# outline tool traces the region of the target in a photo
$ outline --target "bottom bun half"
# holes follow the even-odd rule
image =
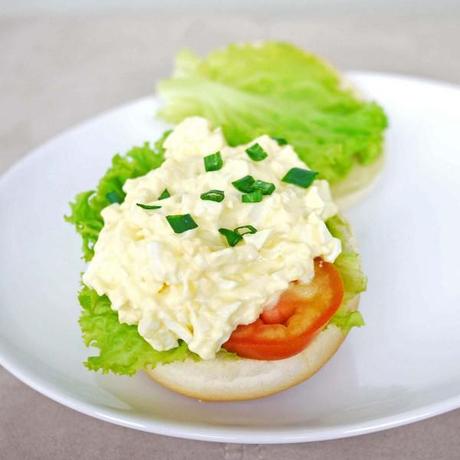
[[[231,359],[227,357],[218,357],[212,360],[194,361],[190,359],[184,361],[161,365],[146,371],[151,378],[165,387],[187,396],[201,400],[210,401],[231,401],[255,399],[271,395],[287,389],[304,381],[317,372],[336,352],[346,337],[346,333],[334,325],[329,325],[315,337],[313,341],[300,353],[289,358],[275,361],[266,361],[241,358],[237,359]],[[359,298],[355,297],[347,306],[348,311],[357,309]]]

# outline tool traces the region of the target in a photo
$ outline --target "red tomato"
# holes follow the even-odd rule
[[[293,282],[281,296],[276,306],[272,309],[264,311],[256,321],[248,325],[241,325],[237,327],[223,347],[227,350],[235,353],[242,357],[263,360],[272,360],[283,359],[294,355],[302,351],[314,337],[327,323],[337,310],[342,302],[344,290],[342,281],[339,273],[333,264],[315,259],[315,276],[309,284]]]

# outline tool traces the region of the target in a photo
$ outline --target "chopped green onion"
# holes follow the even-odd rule
[[[167,191],[166,187],[160,195],[158,199],[159,200],[161,200],[169,198],[171,196],[168,190]]]
[[[220,151],[217,152],[204,157],[204,164],[206,172],[219,170],[223,167],[223,162]]]
[[[238,190],[245,193],[249,193],[254,191],[254,186],[255,180],[252,176],[248,175],[242,178],[232,182],[232,185]]]
[[[171,215],[165,216],[168,222],[176,234],[177,233],[181,233],[198,227],[198,226],[190,214],[186,214],[182,215]]]
[[[259,180],[255,180],[253,177],[248,175],[232,183],[236,189],[244,193],[251,195],[251,197],[243,198],[242,202],[258,202],[262,200],[262,195],[268,195],[272,194],[275,189],[275,184]]]
[[[225,197],[224,192],[225,191],[217,190],[211,190],[209,191],[204,193],[199,196],[203,200],[207,200],[212,201],[219,202],[223,201]]]
[[[277,142],[279,146],[287,145],[288,144],[287,140],[281,137],[272,136],[272,139],[276,141]]]
[[[261,190],[256,190],[250,193],[246,193],[242,195],[242,202],[245,203],[254,203],[262,201],[263,197],[263,194]]]
[[[239,243],[243,239],[242,236],[238,233],[236,231],[224,228],[219,228],[219,233],[223,235],[226,238],[228,245],[232,247]]]
[[[243,235],[248,234],[253,234],[257,232],[257,229],[251,225],[246,225],[238,227],[233,230],[224,228],[220,228],[218,231],[226,238],[228,245],[232,247],[239,243],[239,242],[243,240]]]
[[[161,207],[162,206],[156,205],[148,205],[140,203],[136,203],[136,205],[144,209],[149,210],[160,209]]]
[[[255,190],[259,190],[261,191],[263,195],[270,195],[274,192],[275,188],[275,186],[273,183],[267,182],[260,180],[256,180],[253,185]]]
[[[235,232],[241,236],[245,235],[246,234],[253,234],[257,232],[257,229],[251,225],[244,225],[246,226],[241,226],[234,229],[234,233]]]
[[[262,147],[257,143],[255,143],[247,149],[246,148],[246,152],[250,158],[254,161],[261,161],[265,159],[268,155]]]
[[[124,197],[120,196],[118,192],[114,191],[113,191],[106,193],[106,199],[111,203],[122,203],[124,199]]]
[[[304,188],[308,188],[313,182],[318,173],[314,171],[295,167],[295,168],[290,169],[282,179],[282,181],[288,183],[296,185]]]

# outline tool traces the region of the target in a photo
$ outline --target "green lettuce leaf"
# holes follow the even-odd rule
[[[339,215],[337,215],[327,220],[326,225],[333,236],[340,239],[342,244],[342,251],[334,263],[342,278],[345,291],[342,305],[330,321],[330,324],[334,324],[340,327],[347,333],[352,327],[360,327],[365,324],[360,312],[356,311],[348,311],[348,302],[367,289],[367,278],[362,269],[360,256],[355,248],[353,236],[348,222]]]
[[[90,261],[94,254],[94,245],[103,226],[101,211],[114,201],[123,201],[125,194],[122,188],[126,180],[142,176],[161,165],[164,160],[163,142],[170,132],[166,131],[163,135],[155,144],[153,149],[148,142],[142,146],[132,148],[124,157],[118,154],[113,157],[111,166],[100,180],[96,189],[79,193],[70,205],[71,211],[70,215],[65,216],[65,220],[74,225],[82,240],[83,257],[85,261]]]
[[[375,103],[360,100],[352,90],[344,87],[343,82],[336,71],[319,58],[287,43],[267,42],[262,44],[235,44],[212,53],[204,60],[187,50],[177,56],[175,73],[171,78],[160,83],[158,89],[166,104],[159,114],[167,121],[176,123],[188,116],[197,115],[207,118],[216,126],[221,126],[228,143],[233,146],[245,143],[262,134],[284,138],[293,146],[301,159],[333,184],[342,181],[357,164],[370,165],[382,154],[383,132],[387,125],[387,120],[382,108]]]
[[[99,355],[89,357],[85,364],[90,370],[106,373],[110,371],[116,374],[131,375],[142,369],[153,367],[160,363],[169,363],[175,361],[182,361],[187,358],[196,359],[196,355],[189,351],[186,344],[182,341],[177,348],[166,351],[156,351],[138,333],[137,326],[119,323],[117,312],[113,311],[109,299],[105,296],[100,296],[91,288],[84,286],[79,294],[79,300],[82,307],[82,311],[79,322],[82,332],[84,341],[87,346],[93,346],[99,349]]]
[[[351,229],[347,221],[338,214],[327,220],[326,224],[331,234],[335,237],[341,240],[342,246],[342,251],[334,263],[340,273],[343,280],[346,294],[349,297],[354,297],[367,289],[367,278],[362,270],[361,261],[360,256],[356,249]]]
[[[333,324],[341,328],[344,332],[348,333],[352,327],[361,327],[365,325],[364,319],[359,311],[343,311],[339,310],[333,317],[328,324]]]

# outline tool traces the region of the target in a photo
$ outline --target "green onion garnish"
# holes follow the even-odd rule
[[[257,229],[251,225],[244,225],[246,226],[241,226],[234,229],[234,232],[238,233],[241,237],[242,236],[246,234],[253,234],[257,232]]]
[[[256,180],[253,186],[255,190],[259,190],[261,191],[263,195],[270,195],[274,192],[275,188],[275,186],[273,183],[267,182],[260,180]]]
[[[253,177],[248,175],[232,183],[236,189],[246,194],[242,198],[242,202],[257,202],[262,201],[262,195],[268,195],[272,194],[275,189],[275,184],[259,180],[255,180]]]
[[[255,180],[252,176],[248,175],[242,178],[232,182],[232,185],[238,190],[244,193],[249,193],[254,191],[254,186]]]
[[[245,203],[254,203],[262,201],[263,197],[263,194],[261,190],[255,190],[255,191],[248,193],[243,194],[242,197],[242,202]]]
[[[170,197],[171,196],[168,190],[167,191],[166,187],[160,195],[158,199],[158,200],[162,200]]]
[[[254,161],[261,161],[265,159],[268,155],[262,147],[257,143],[255,143],[248,148],[247,147],[246,152],[250,158]]]
[[[124,197],[120,196],[118,192],[114,191],[113,191],[106,193],[106,199],[111,203],[122,203],[124,199]]]
[[[136,203],[136,205],[144,209],[149,210],[160,209],[161,207],[162,206],[156,205],[148,205],[140,203]]]
[[[206,172],[219,170],[223,167],[223,162],[220,151],[217,152],[204,157],[204,164]]]
[[[243,239],[242,236],[238,233],[236,231],[224,228],[219,228],[219,233],[223,235],[226,238],[228,245],[232,247],[239,243]]]
[[[228,245],[232,247],[239,243],[239,242],[243,240],[243,235],[248,234],[253,234],[257,232],[257,229],[251,225],[247,225],[238,227],[233,230],[228,229],[224,228],[220,228],[218,231],[226,238]]]
[[[282,181],[288,183],[296,185],[304,188],[308,188],[313,182],[318,174],[317,172],[310,170],[295,167],[295,168],[290,169],[282,179]]]
[[[204,193],[199,196],[203,200],[207,200],[212,201],[219,202],[223,201],[225,197],[224,192],[225,191],[217,190],[211,190],[209,191]]]
[[[287,145],[288,144],[287,140],[281,137],[272,136],[272,139],[276,141],[277,142],[279,146]]]
[[[182,215],[169,215],[165,217],[175,233],[181,233],[198,227],[198,226],[190,214],[186,214]]]

